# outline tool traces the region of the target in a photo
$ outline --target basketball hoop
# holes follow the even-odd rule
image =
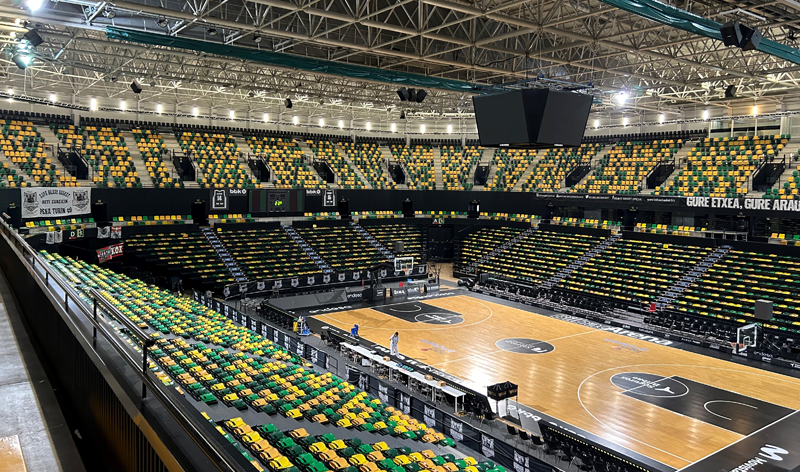
[[[395,270],[397,273],[402,272],[406,277],[410,277],[413,272],[414,266],[414,257],[396,257],[394,260]]]

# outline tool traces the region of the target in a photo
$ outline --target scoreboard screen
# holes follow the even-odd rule
[[[303,190],[273,189],[256,189],[249,192],[249,208],[251,213],[267,213],[272,214],[276,213],[299,212],[303,212]]]

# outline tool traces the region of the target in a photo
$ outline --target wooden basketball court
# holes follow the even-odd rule
[[[540,315],[463,295],[320,315],[316,316],[319,320],[349,331],[357,323],[363,338],[388,347],[391,334],[398,331],[400,353],[482,386],[509,380],[519,385],[519,402],[665,464],[680,469],[713,453],[800,409],[800,379],[793,378]]]

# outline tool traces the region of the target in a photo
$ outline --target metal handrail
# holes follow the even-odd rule
[[[79,292],[70,284],[66,282],[8,225],[6,221],[0,220],[0,231],[6,238],[10,235],[12,244],[21,254],[23,258],[30,261],[31,274],[46,286],[53,282],[64,292],[64,313],[78,315],[76,311],[69,306],[70,299],[83,317],[93,326],[92,347],[96,349],[96,337],[98,330],[110,345],[136,374],[142,382],[142,397],[144,399],[148,388],[166,411],[181,424],[196,445],[202,449],[220,471],[247,472],[218,443],[208,438],[201,430],[196,419],[162,391],[160,380],[155,381],[147,366],[147,347],[155,343],[128,318],[102,297],[99,291],[91,289],[94,304],[90,312]],[[143,353],[141,369],[138,361],[131,353],[129,349],[102,317],[97,317],[97,304],[102,305],[105,310],[127,328],[133,334],[144,341],[142,348]],[[37,261],[40,270],[44,272],[44,280],[36,269]]]

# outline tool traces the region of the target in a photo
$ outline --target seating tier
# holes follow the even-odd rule
[[[126,250],[130,250],[148,260],[152,260],[166,265],[168,269],[177,271],[183,276],[198,280],[205,284],[212,285],[226,284],[235,282],[224,264],[205,237],[200,233],[160,233],[133,235],[125,240]]]
[[[168,150],[160,133],[149,129],[135,128],[132,132],[142,159],[145,163],[146,169],[154,185],[159,188],[183,188],[183,181],[177,176],[172,176],[163,159]]]
[[[800,260],[790,256],[731,250],[703,275],[699,278],[673,303],[673,307],[679,311],[695,315],[712,317],[744,324],[754,322],[754,300],[769,300],[774,302],[772,320],[761,323],[764,327],[796,333],[800,332]]]
[[[278,188],[308,188],[312,189],[327,188],[327,184],[319,180],[304,162],[302,150],[294,139],[287,139],[271,137],[256,137],[252,136],[247,138],[248,144],[255,153],[265,158],[272,171],[272,183]]]
[[[706,259],[713,249],[707,248],[659,243],[649,241],[619,240],[591,259],[572,273],[558,285],[563,288],[638,304],[648,304],[655,301],[694,267]]]
[[[250,279],[262,280],[295,277],[320,273],[321,271],[311,259],[281,228],[269,230],[233,230],[217,231],[217,236],[224,244],[239,266]]]
[[[297,232],[305,241],[309,243],[320,256],[334,271],[356,271],[369,269],[379,263],[388,261],[387,257],[380,253],[370,242],[365,239],[351,226],[338,226],[334,227],[322,227],[296,228]]]
[[[586,252],[601,241],[601,237],[576,234],[570,234],[545,231],[534,231],[520,240],[514,245],[493,256],[489,259],[478,264],[478,272],[490,272],[531,284],[537,284],[542,283],[578,259]]]

